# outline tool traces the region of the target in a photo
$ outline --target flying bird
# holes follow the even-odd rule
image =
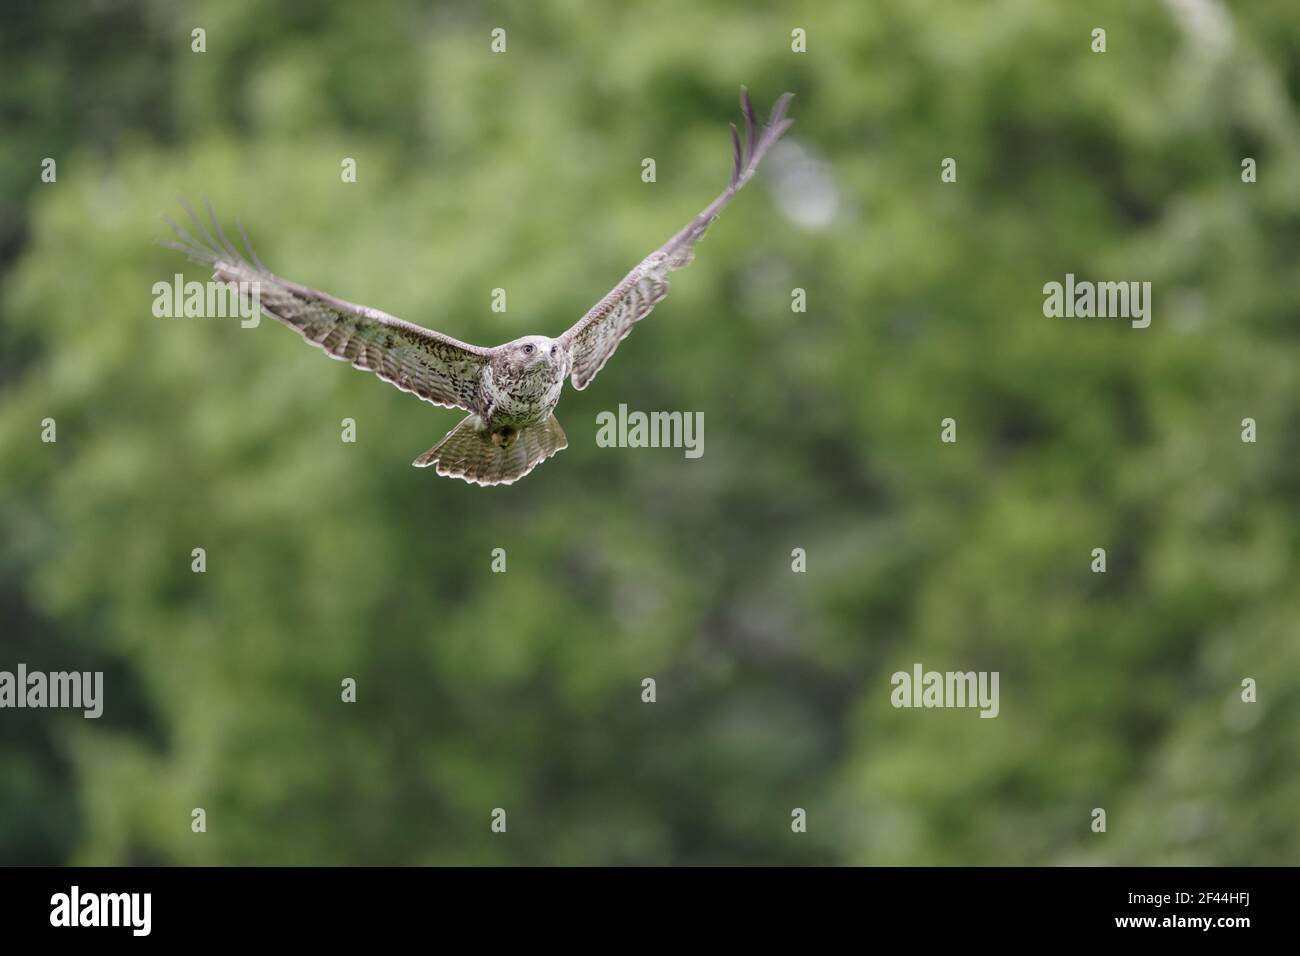
[[[485,486],[514,483],[568,444],[554,413],[566,377],[578,391],[586,388],[638,322],[668,293],[668,273],[692,262],[694,245],[717,215],[754,174],[763,156],[793,122],[785,116],[792,94],[786,92],[776,102],[765,125],[759,129],[747,90],[741,87],[740,103],[745,129],[745,144],[732,123],[733,166],[728,186],[697,217],[646,258],[559,338],[530,334],[490,349],[471,345],[372,308],[347,302],[276,276],[263,265],[240,227],[247,258],[226,237],[210,205],[207,209],[212,230],[185,204],[198,238],[164,216],[179,241],[162,243],[213,269],[215,280],[258,289],[262,311],[292,328],[334,358],[345,361],[435,405],[465,410],[468,415],[435,445],[412,462],[417,467],[433,466],[438,474]]]

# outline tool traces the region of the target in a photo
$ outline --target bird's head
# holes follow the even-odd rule
[[[506,345],[511,365],[520,372],[542,367],[552,368],[561,365],[563,348],[557,340],[538,335],[520,337]]]

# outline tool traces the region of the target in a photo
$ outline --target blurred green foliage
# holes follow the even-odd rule
[[[0,161],[0,667],[106,670],[106,716],[0,711],[0,863],[941,863],[1293,863],[1300,857],[1300,480],[1300,272],[1300,12],[1291,4],[891,0],[805,3],[132,3],[4,4]],[[794,146],[827,164],[839,205],[828,228],[804,228],[781,214],[770,168],[725,212],[669,295],[586,392],[567,391],[558,410],[571,447],[516,486],[481,490],[408,465],[459,419],[321,356],[280,325],[153,318],[152,283],[198,269],[157,244],[179,195],[209,197],[277,273],[481,344],[562,330],[723,186],[738,84],[763,108],[793,89]],[[891,708],[889,675],[920,661],[929,669],[1000,671],[1001,717]],[[1044,319],[1041,288],[1064,275],[1154,283],[1153,325]],[[619,405],[705,412],[706,454],[596,448],[596,413]],[[489,833],[491,808],[508,810],[508,835]],[[1106,807],[1109,833],[1090,833],[1091,808]],[[1239,701],[1242,677],[1259,681],[1258,704]],[[1092,548],[1108,549],[1108,573],[1089,573]],[[941,158],[958,159],[958,183],[940,183]],[[341,678],[358,680],[358,703],[340,703]],[[790,832],[791,808],[808,809],[808,833]],[[191,808],[207,809],[208,833],[190,833]],[[938,441],[945,416],[958,419],[958,443]],[[358,421],[358,444],[338,440],[343,417]],[[658,680],[658,703],[640,703],[642,678]],[[1242,157],[1258,160],[1259,182],[1241,183]],[[490,573],[491,549],[507,549],[508,573]],[[57,158],[58,182],[39,182],[44,156]],[[357,159],[358,182],[340,182],[341,158]],[[508,289],[509,312],[489,310],[494,287]],[[207,549],[207,574],[190,572],[192,548]],[[808,573],[791,573],[793,547],[808,550]],[[508,53],[488,51],[496,26],[507,29]],[[792,28],[807,30],[808,53],[790,52]],[[57,420],[57,444],[39,442],[43,418]],[[1258,420],[1258,444],[1240,442],[1246,416]],[[790,311],[794,286],[807,289],[808,313]],[[1090,52],[1095,26],[1107,28],[1108,52]],[[658,161],[658,182],[640,181],[645,156]],[[192,28],[206,29],[206,53],[190,52]]]

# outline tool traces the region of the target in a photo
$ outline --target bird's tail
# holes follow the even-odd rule
[[[524,428],[512,434],[507,442],[481,429],[481,419],[472,413],[444,436],[442,440],[414,461],[414,467],[435,466],[436,474],[458,478],[480,485],[510,484],[527,474],[541,462],[567,447],[567,437],[553,413],[541,424]]]

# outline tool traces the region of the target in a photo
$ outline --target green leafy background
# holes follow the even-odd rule
[[[4,4],[0,46],[0,668],[104,670],[106,714],[0,711],[0,862],[240,864],[1288,864],[1300,857],[1300,416],[1300,14],[1292,3],[825,0],[817,3],[133,2]],[[209,197],[279,274],[481,344],[561,330],[722,188],[740,83],[763,110],[784,90],[796,92],[789,145],[713,226],[693,265],[586,392],[567,391],[558,410],[571,447],[514,487],[481,490],[408,465],[458,419],[325,358],[278,324],[154,318],[152,283],[200,270],[158,244],[178,196]],[[1001,714],[892,708],[889,675],[913,665],[1001,672]],[[1064,276],[1153,282],[1153,325],[1043,318],[1042,286]],[[595,417],[618,406],[704,412],[706,454],[597,448]],[[818,228],[782,212],[808,199],[793,168],[833,182],[836,217]],[[958,419],[958,443],[939,442],[940,420]],[[508,833],[489,832],[492,808],[508,810]],[[1092,548],[1107,548],[1109,571],[1089,572]],[[508,53],[489,52],[492,28],[507,29]],[[958,159],[958,182],[940,183],[942,158]],[[1108,833],[1090,832],[1092,808],[1108,810]],[[341,158],[357,159],[358,182],[340,182]],[[640,702],[642,678],[657,679],[658,703]],[[793,807],[808,810],[808,833],[790,831]],[[491,549],[507,549],[508,572],[491,573]],[[358,702],[340,702],[342,678],[357,679]],[[1259,702],[1240,701],[1242,678],[1258,681]],[[1258,443],[1240,441],[1242,418],[1258,421]],[[39,441],[43,418],[57,420],[58,443]],[[207,549],[207,573],[190,572],[193,547]],[[57,183],[39,182],[45,156],[57,159]],[[344,417],[358,422],[357,444],[339,441]],[[1258,183],[1240,181],[1245,156],[1258,160]],[[490,311],[494,287],[507,288],[509,311]],[[791,573],[794,547],[807,549],[808,573]],[[191,833],[192,808],[207,810],[208,832]],[[808,312],[791,312],[793,287],[807,289]],[[190,51],[192,28],[207,30],[207,53]],[[808,53],[790,51],[793,28],[807,30]],[[645,156],[657,159],[657,183],[640,181]]]

